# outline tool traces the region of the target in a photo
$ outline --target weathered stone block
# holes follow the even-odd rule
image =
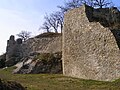
[[[86,79],[90,79],[106,81],[114,80],[115,79],[120,78],[120,51],[118,45],[119,36],[116,34],[120,31],[120,27],[118,26],[117,26],[117,30],[115,30],[116,28],[112,28],[108,25],[107,27],[103,27],[105,26],[101,24],[99,20],[98,21],[94,21],[95,18],[92,16],[94,10],[91,8],[87,6],[83,6],[79,8],[78,8],[68,11],[65,15],[64,23],[63,38],[63,49],[62,47],[63,55],[63,71],[64,75],[81,78]],[[113,32],[116,31],[115,33]]]

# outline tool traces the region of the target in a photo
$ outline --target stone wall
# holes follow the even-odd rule
[[[62,47],[63,55],[63,71],[64,75],[81,78],[86,79],[90,79],[106,81],[114,80],[115,79],[120,78],[120,52],[118,44],[118,40],[120,40],[119,35],[120,29],[119,24],[120,24],[119,20],[115,23],[108,25],[105,26],[105,21],[110,21],[112,22],[111,18],[107,20],[105,16],[105,18],[98,16],[98,18],[96,18],[97,16],[94,11],[98,11],[90,7],[83,5],[85,6],[68,11],[65,15],[64,23],[63,38],[63,49]],[[106,14],[106,13],[102,13],[104,17]],[[120,19],[120,18],[116,17],[114,18]],[[111,13],[108,11],[109,12],[107,15]],[[112,24],[112,28],[111,27],[111,26]]]
[[[44,33],[42,34],[41,34],[35,37],[29,39],[24,42],[22,42],[22,39],[18,38],[16,41],[15,38],[12,34],[10,37],[8,41],[7,40],[6,56],[6,60],[5,62],[6,66],[12,66],[14,65],[23,59],[24,61],[24,58],[28,57],[33,55],[34,57],[36,53],[36,55],[39,53],[52,53],[61,52],[62,50],[62,39],[61,34],[57,33]]]
[[[29,56],[27,55],[32,54],[36,52],[37,53],[52,53],[61,52],[62,50],[62,35],[58,33],[59,34],[51,33],[43,33],[45,34],[41,34],[33,38],[28,39],[27,41],[22,44],[23,50],[24,50],[23,53],[24,51],[24,56]]]

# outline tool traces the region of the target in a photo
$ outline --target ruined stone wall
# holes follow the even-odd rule
[[[24,58],[31,56],[37,55],[39,53],[52,53],[61,52],[62,50],[62,39],[61,34],[57,33],[43,33],[45,34],[41,34],[35,37],[29,39],[24,42],[22,42],[22,39],[17,39],[15,42],[15,38],[12,34],[12,36],[10,36],[10,38],[7,43],[6,54],[6,66],[12,66],[19,62],[19,61],[24,60]]]
[[[62,50],[62,39],[61,34],[56,36],[51,36],[47,35],[49,36],[45,36],[39,35],[42,37],[37,37],[37,36],[33,38],[28,39],[26,42],[24,42],[22,46],[24,51],[22,52],[24,52],[24,56],[27,56],[31,53],[36,53],[34,52],[41,53],[52,53],[61,52]]]
[[[92,22],[93,16],[92,18],[93,13],[93,9],[87,6],[83,6],[79,8],[78,8],[68,11],[65,15],[64,23],[63,38],[63,45],[62,49],[63,53],[63,71],[64,75],[81,78],[86,79],[90,79],[107,81],[112,80],[119,78],[120,78],[120,52],[116,38],[113,33],[113,30],[115,29],[110,30],[109,27],[104,27],[101,23],[97,21],[95,23],[94,19]],[[117,29],[118,33],[120,30],[118,27]]]
[[[22,39],[17,39],[15,42],[15,38],[12,34],[7,42],[6,55],[6,62],[5,60],[6,66],[12,66],[18,62],[19,62],[19,61],[23,56],[22,47],[21,43],[22,45]]]

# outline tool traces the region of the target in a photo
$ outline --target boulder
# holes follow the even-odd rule
[[[4,68],[5,67],[6,55],[7,54],[4,54],[0,56],[0,68]]]
[[[25,88],[20,84],[16,82],[10,81],[4,81],[0,79],[0,90],[26,90],[26,88]]]

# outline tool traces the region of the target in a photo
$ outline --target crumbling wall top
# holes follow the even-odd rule
[[[85,5],[82,6],[85,7],[85,11],[86,15],[90,22],[100,22],[102,26],[103,24],[104,27],[108,27],[114,29],[120,29],[120,12],[116,7],[106,8],[101,8],[95,9],[89,6]]]
[[[9,39],[9,40],[13,40],[14,42],[15,38],[14,35],[11,35]]]

